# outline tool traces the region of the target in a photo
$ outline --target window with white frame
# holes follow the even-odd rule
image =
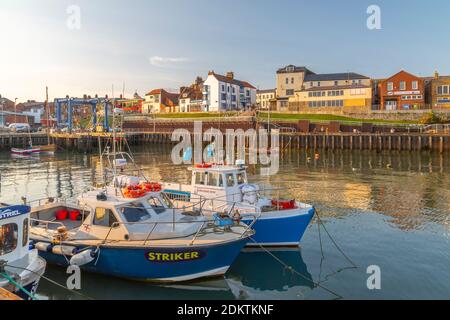
[[[404,91],[405,89],[406,91],[406,82],[405,81],[401,81],[400,84],[400,90]]]
[[[418,90],[418,81],[413,81],[412,84],[412,89],[414,90]]]
[[[394,86],[393,82],[388,82],[387,85],[387,90],[389,91],[393,91],[394,87]]]

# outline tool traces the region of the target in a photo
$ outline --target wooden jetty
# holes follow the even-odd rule
[[[388,132],[378,133],[342,132],[337,133],[317,132],[302,133],[298,132],[281,132],[280,137],[280,146],[282,150],[289,149],[300,149],[353,150],[394,151],[420,151],[424,150],[442,153],[450,151],[450,134],[436,133],[392,133]],[[74,150],[84,152],[97,152],[99,139],[103,141],[111,137],[111,133],[98,133],[87,132],[83,133],[55,133],[50,135],[50,142],[56,144],[63,150]],[[125,135],[129,143],[133,145],[154,144],[175,144],[171,141],[172,133],[168,132],[134,131],[130,130],[124,133],[117,133],[118,137]],[[23,147],[31,137],[27,134],[0,134],[0,148]],[[47,134],[31,134],[33,145],[47,144]]]
[[[23,300],[23,299],[13,293],[3,288],[0,288],[0,301],[18,301]]]

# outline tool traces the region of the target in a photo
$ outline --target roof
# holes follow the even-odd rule
[[[425,80],[424,79],[410,73],[403,70],[400,71],[393,75],[381,81],[381,82],[385,82],[390,80],[395,77],[403,73],[409,75],[409,76],[417,78],[421,80]]]
[[[366,88],[370,88],[373,86],[369,85],[352,84],[348,85],[338,86],[333,86],[317,87],[319,86],[312,87],[308,89],[302,90],[296,90],[299,91],[312,91],[327,90],[331,90],[350,89]]]
[[[303,72],[307,74],[314,74],[314,73],[305,67],[303,66],[287,65],[289,66],[286,66],[277,70],[277,74],[286,73],[296,73]]]
[[[212,71],[208,74],[214,76],[218,81],[232,84],[243,87],[254,89],[256,89],[254,86],[249,83],[245,81],[243,81],[217,74]]]
[[[370,79],[369,77],[361,75],[356,73],[350,72],[346,73],[342,73],[324,74],[310,74],[306,76],[304,81],[306,82],[313,81],[326,81],[341,80],[345,80],[366,79]]]
[[[272,93],[275,93],[276,89],[265,89],[263,90],[259,90],[258,89],[257,94]]]

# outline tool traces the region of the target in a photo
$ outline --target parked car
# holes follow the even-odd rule
[[[13,123],[8,126],[8,127],[11,131],[18,132],[29,132],[31,128],[30,129],[30,125],[26,123]]]

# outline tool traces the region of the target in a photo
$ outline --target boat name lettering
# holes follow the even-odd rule
[[[149,261],[154,262],[160,263],[169,262],[181,262],[201,259],[207,254],[202,251],[194,251],[172,252],[158,252],[150,251],[146,253],[146,257]]]

